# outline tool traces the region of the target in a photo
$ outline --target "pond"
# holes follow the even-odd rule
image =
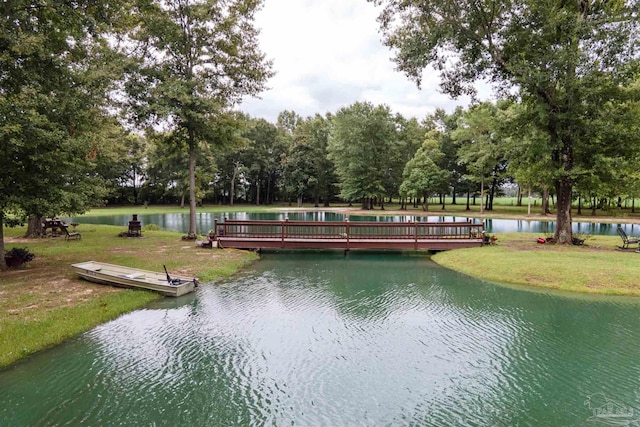
[[[239,212],[225,213],[197,213],[196,226],[198,233],[203,234],[213,228],[215,219],[221,222],[224,218],[235,219],[268,220],[283,220],[287,217],[291,220],[312,221],[344,221],[347,215],[337,212],[321,212],[283,211],[282,212],[256,213]],[[528,232],[546,234],[553,234],[555,230],[555,221],[496,219],[485,219],[487,232]],[[366,221],[399,222],[418,221],[429,222],[464,221],[481,222],[476,218],[445,216],[432,216],[424,217],[409,215],[348,215],[351,221]],[[189,226],[189,212],[184,213],[160,214],[144,214],[143,210],[138,216],[143,224],[156,224],[162,228],[187,233]],[[573,222],[573,233],[588,235],[616,235],[616,224],[606,223],[599,223]],[[131,215],[112,215],[110,216],[85,216],[70,218],[72,222],[92,224],[105,224],[126,226],[131,219]],[[640,235],[640,224],[620,224],[628,235]]]
[[[0,372],[0,425],[15,426],[64,425],[270,425],[333,426],[358,425],[495,426],[571,426],[594,425],[601,408],[640,408],[640,307],[636,299],[591,297],[529,291],[487,284],[436,266],[427,256],[407,253],[350,253],[301,251],[293,253],[266,254],[240,276],[217,284],[203,284],[195,294],[175,300],[168,299],[115,320]],[[630,420],[640,422],[640,415],[627,414]]]

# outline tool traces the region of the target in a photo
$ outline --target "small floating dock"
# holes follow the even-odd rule
[[[343,222],[276,221],[232,220],[227,219],[223,222],[215,224],[216,238],[221,248],[258,249],[276,248],[281,249],[335,249],[348,251],[364,249],[391,250],[429,250],[436,251],[469,247],[478,247],[483,245],[484,223],[460,222],[440,222],[436,223],[422,222],[351,222],[347,220]]]
[[[171,276],[167,273],[156,272],[99,262],[92,261],[82,263],[72,264],[72,267],[81,278],[96,283],[128,288],[134,288],[145,289],[157,292],[167,296],[177,297],[194,291],[198,284],[197,278],[192,278],[177,276]]]

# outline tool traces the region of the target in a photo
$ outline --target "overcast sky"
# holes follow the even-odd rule
[[[382,44],[377,21],[378,9],[365,0],[265,0],[265,5],[256,17],[256,26],[261,29],[260,41],[262,50],[274,63],[275,76],[268,81],[269,89],[260,95],[261,99],[246,99],[239,108],[254,117],[261,117],[275,123],[279,111],[292,110],[304,117],[318,113],[334,112],[357,101],[369,101],[375,104],[385,104],[406,117],[423,118],[439,107],[451,112],[458,105],[468,106],[469,98],[453,100],[448,96],[439,92],[439,78],[433,70],[427,70],[420,90],[400,72],[394,70],[395,66],[391,59],[391,50]],[[478,96],[484,100],[490,95],[486,90]]]

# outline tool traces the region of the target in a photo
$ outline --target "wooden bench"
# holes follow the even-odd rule
[[[629,245],[635,244],[639,244],[640,242],[640,238],[632,238],[630,239],[620,225],[617,226],[617,231],[623,241],[623,245],[622,246],[618,246],[617,248],[623,250],[628,250],[632,249],[635,250],[640,249],[640,244],[638,248],[630,248]]]
[[[67,226],[63,225],[61,227],[65,234],[65,240],[74,239],[81,239],[81,235],[80,233],[75,231],[69,232],[67,228]]]

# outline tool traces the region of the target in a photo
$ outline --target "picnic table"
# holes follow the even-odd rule
[[[74,230],[78,224],[68,224],[63,221],[56,218],[46,218],[42,224],[42,232],[44,237],[49,236],[54,237],[64,235],[66,240],[73,239],[81,239],[81,234]],[[69,225],[73,225],[73,231],[69,233],[68,229]]]
[[[61,220],[53,218],[45,218],[42,224],[42,229],[43,235],[58,236],[64,234],[64,230],[68,227],[68,224]]]

